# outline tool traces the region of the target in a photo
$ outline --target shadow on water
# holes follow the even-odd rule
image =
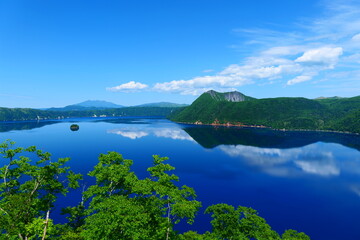
[[[105,122],[115,124],[150,124],[155,119],[162,119],[157,117],[152,118],[148,117],[147,118],[139,117],[124,117],[118,118],[75,118],[71,119],[51,120],[29,121],[0,122],[0,132],[7,132],[15,130],[29,130],[43,127],[49,125],[66,122],[71,122],[69,123],[78,122]]]
[[[184,125],[182,128],[198,143],[205,148],[214,148],[220,145],[241,145],[265,148],[280,148],[280,149],[301,147],[318,142],[333,143],[337,143],[360,151],[360,135],[327,132],[307,131],[279,131],[268,129],[247,128],[231,127],[196,126],[190,126]]]
[[[55,124],[61,122],[59,121],[28,121],[24,122],[6,122],[0,123],[0,132],[7,132],[15,130],[30,130],[32,129],[44,127],[44,126],[49,125]]]

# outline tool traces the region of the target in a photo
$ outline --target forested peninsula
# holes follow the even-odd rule
[[[286,130],[311,130],[338,131],[356,133],[360,133],[360,96],[349,98],[338,98],[340,97],[312,99],[284,97],[257,99],[247,96],[237,91],[225,93],[220,93],[212,90],[204,93],[199,97],[189,106],[180,111],[171,115],[170,119],[176,122],[196,124],[239,126],[268,127],[268,128]]]

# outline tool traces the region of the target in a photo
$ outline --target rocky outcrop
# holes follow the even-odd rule
[[[213,90],[211,90],[206,92],[206,93],[210,94],[210,96],[214,99],[218,101],[239,102],[246,101],[246,96],[241,93],[236,91],[223,93],[220,93]]]

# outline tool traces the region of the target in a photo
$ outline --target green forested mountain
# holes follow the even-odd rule
[[[41,110],[26,108],[0,108],[0,121],[24,121],[29,120],[50,119],[67,118],[74,117],[113,116],[158,116],[165,117],[169,115],[177,110],[177,108],[173,107],[125,107],[123,108],[104,109],[82,110],[67,110],[57,111]]]
[[[40,110],[28,108],[0,108],[0,121],[18,121],[31,120],[35,120],[40,118],[55,118],[56,115],[51,112]]]
[[[235,94],[234,92],[221,94],[214,91],[209,91],[203,94],[190,105],[180,112],[172,116],[171,120],[178,122],[205,124],[225,124],[265,126],[277,129],[301,129],[324,130],[334,130],[355,132],[360,133],[360,96],[351,98],[335,98],[311,100],[304,98],[290,98],[286,97],[278,98],[256,99],[246,96],[240,101],[231,101],[220,96]]]

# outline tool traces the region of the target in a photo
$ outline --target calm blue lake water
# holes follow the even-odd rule
[[[175,174],[180,177],[180,183],[194,188],[204,207],[201,212],[209,205],[219,203],[248,206],[257,210],[275,230],[281,233],[290,228],[305,232],[316,240],[360,239],[359,223],[360,217],[360,136],[342,134],[311,132],[284,132],[259,129],[180,125],[163,119],[124,118],[120,119],[78,119],[50,122],[0,123],[0,142],[10,138],[15,141],[17,146],[27,147],[34,144],[40,149],[52,153],[53,158],[68,157],[72,159],[69,163],[74,171],[87,174],[97,162],[98,154],[110,151],[120,152],[125,158],[134,160],[133,170],[140,177],[147,177],[146,169],[152,164],[152,154],[170,157],[169,163],[176,167]],[[200,213],[193,225],[179,225],[178,230],[192,230],[203,232],[210,229],[210,217]],[[73,193],[69,199],[60,198],[59,206],[77,204],[80,200],[79,194]],[[75,132],[69,130],[73,121],[80,125],[80,130]],[[90,184],[94,181],[87,176],[85,183]],[[57,212],[53,213],[60,220],[58,207]]]

